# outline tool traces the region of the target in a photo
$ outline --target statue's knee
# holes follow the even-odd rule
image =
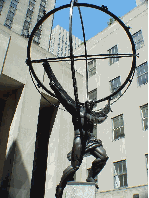
[[[100,160],[101,158],[101,160],[106,162],[109,158],[106,153],[105,155],[101,155]]]
[[[101,145],[99,148],[98,146],[95,150],[96,158],[101,158],[99,159],[103,160],[107,161],[109,157],[107,156],[106,151]]]
[[[80,166],[82,162],[83,157],[82,154],[82,149],[80,145],[79,145],[75,148],[74,149],[72,153],[71,164],[73,167],[73,168],[78,169],[79,169]]]
[[[73,161],[72,160],[71,164],[74,170],[77,171],[79,168],[81,164],[81,161],[77,160]]]
[[[98,148],[100,149],[98,150],[100,154],[101,152],[102,156],[107,156],[106,151],[102,146]]]
[[[109,158],[107,155],[104,157],[105,164]]]

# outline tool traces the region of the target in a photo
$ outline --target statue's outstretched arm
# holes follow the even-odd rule
[[[68,112],[72,115],[75,113],[76,109],[76,105],[75,101],[71,98],[63,88],[60,83],[59,83],[52,70],[48,62],[44,62],[43,65],[43,66],[47,74],[49,79],[50,79],[50,84],[49,84],[51,88],[54,92],[57,98],[61,104],[65,107]]]
[[[53,81],[50,83],[50,86],[52,90],[53,90],[57,98],[60,102],[71,115],[74,115],[76,111],[76,107],[75,106],[72,102],[72,101],[67,98],[66,99],[66,95],[58,89],[58,88]]]
[[[98,120],[97,124],[98,123],[102,123],[108,116],[107,115],[111,110],[110,105],[110,101],[109,99],[108,104],[106,104],[104,108],[99,111],[93,111],[93,115],[95,115],[95,116]]]

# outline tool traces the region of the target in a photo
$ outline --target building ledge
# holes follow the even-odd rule
[[[148,188],[148,184],[143,184],[145,185],[133,186],[127,187],[114,189],[105,191],[99,191],[96,193],[107,193],[117,191],[125,191],[129,189],[136,188],[146,187],[147,186]]]

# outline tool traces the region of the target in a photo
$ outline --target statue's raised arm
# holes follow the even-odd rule
[[[57,98],[61,104],[65,107],[68,112],[72,115],[75,113],[76,109],[76,103],[68,94],[63,88],[59,82],[58,81],[53,72],[51,67],[48,62],[44,62],[43,65],[43,66],[47,74],[49,79],[50,79],[50,83],[49,84],[51,88],[54,92]]]
[[[108,100],[108,104],[106,104],[104,108],[103,108],[99,111],[94,111],[94,113],[95,113],[97,117],[102,117],[107,116],[107,115],[111,110],[110,104],[110,100]]]
[[[86,106],[88,106],[87,110],[88,108],[88,110],[85,116],[86,116],[87,120],[89,120],[95,124],[95,123],[98,124],[99,124],[105,121],[105,120],[108,116],[107,115],[111,110],[110,104],[110,100],[108,100],[108,104],[106,104],[104,108],[99,111],[94,111],[90,109],[92,109],[94,105],[94,101],[88,101],[86,102]],[[83,113],[81,111],[80,113],[81,117],[83,117]]]

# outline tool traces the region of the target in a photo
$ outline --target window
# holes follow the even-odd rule
[[[63,56],[63,52],[64,42],[64,34],[62,35],[62,39],[61,52],[61,56]]]
[[[118,48],[116,44],[115,46],[108,50],[108,53],[111,54],[118,54]],[[119,58],[109,58],[109,64],[111,65],[116,62],[119,61]]]
[[[63,44],[61,47],[61,58],[63,55]]]
[[[1,14],[3,7],[5,1],[4,0],[0,0],[0,14]]]
[[[53,36],[53,34],[51,34],[51,37],[49,43],[49,52],[51,52],[52,54],[53,50],[53,44],[54,46],[53,39],[54,41]]]
[[[59,58],[60,54],[61,48],[60,49],[61,43],[61,28],[60,26],[59,33],[59,40],[57,46],[58,46],[57,51],[57,55]]]
[[[60,43],[58,43],[58,44],[57,56],[59,57],[60,51]]]
[[[41,32],[41,26],[39,26],[39,27],[35,33],[35,35],[33,41],[38,44],[40,44],[40,40]]]
[[[68,56],[70,53],[70,44],[68,44]]]
[[[96,60],[95,59],[91,61],[88,63],[88,73],[89,77],[90,77],[96,74]]]
[[[113,118],[112,117],[113,132],[113,140],[116,140],[120,138],[125,136],[124,131],[124,126],[123,115],[118,115],[120,116],[117,116]]]
[[[66,56],[67,50],[67,33],[66,36],[65,45],[65,49],[64,58]]]
[[[147,104],[145,105],[144,105],[140,107],[141,109],[142,119],[143,129],[144,131],[148,130],[148,104]]]
[[[76,45],[76,41],[77,43],[76,39],[77,40],[75,37],[75,50],[77,48]]]
[[[113,93],[118,90],[118,89],[121,85],[120,79],[120,75],[119,77],[115,78],[110,81],[111,93]],[[121,96],[121,91],[119,92],[114,96],[111,98],[113,99],[119,96],[120,94]]]
[[[114,188],[126,187],[128,186],[127,183],[127,173],[126,164],[126,160],[121,160],[123,161],[115,162],[114,165]]]
[[[12,0],[10,4],[9,10],[5,21],[4,26],[9,27],[7,28],[11,29],[13,21],[14,16],[17,8],[18,2],[20,0]]]
[[[93,100],[96,101],[97,99],[97,89],[95,89],[93,90],[88,93],[89,97],[89,100]],[[97,105],[97,103],[96,103],[94,107],[98,106]]]
[[[53,53],[54,50],[54,44],[55,44],[55,37],[54,37],[54,41],[53,41],[53,37],[51,41],[51,43],[52,41],[54,42],[52,43],[51,48],[50,48],[52,53]],[[51,48],[52,48],[52,49]]]
[[[137,77],[139,86],[143,85],[144,84],[148,83],[148,62],[146,62],[142,64],[136,68],[137,72]]]
[[[135,194],[134,193],[133,198],[139,198],[139,194]]]
[[[132,35],[135,45],[136,49],[137,50],[143,47],[144,43],[143,36],[142,37],[142,32],[140,29],[139,31]]]
[[[41,3],[41,4],[44,8],[46,5],[46,0],[42,0]]]
[[[145,154],[146,165],[147,175],[148,177],[148,154]]]
[[[28,6],[29,10],[33,10],[35,5],[36,0],[30,0],[29,3],[29,8]]]

